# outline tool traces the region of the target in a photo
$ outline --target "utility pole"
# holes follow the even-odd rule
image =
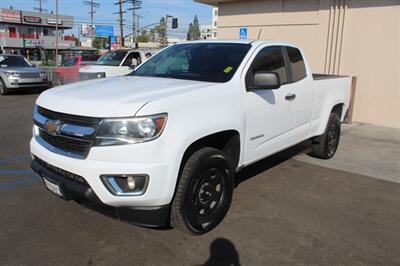
[[[167,14],[165,18],[165,44],[168,44],[168,18],[173,18],[173,16]]]
[[[119,14],[119,19],[118,19],[120,26],[121,45],[123,48],[124,44],[124,38],[123,31],[124,23],[123,14],[127,12],[125,11],[122,10],[122,5],[124,2],[125,4],[127,0],[118,0],[118,2],[113,4],[120,6],[119,7],[119,11],[114,13],[115,14]]]
[[[138,15],[136,15],[136,29],[135,33],[136,35],[136,39],[140,34],[140,19],[143,18],[142,16]]]
[[[93,1],[95,0],[87,0],[83,1],[84,4],[89,6],[90,7],[90,11],[88,13],[90,14],[91,20],[91,43],[93,48],[94,29],[93,21],[94,19],[94,13],[96,13],[96,10],[95,12],[94,8],[98,8],[100,5],[99,3],[95,2]]]
[[[138,24],[139,16],[137,16],[136,11],[137,10],[142,8],[142,0],[128,0],[132,5],[132,7],[127,9],[132,11],[132,37],[134,41],[136,48],[136,42],[138,35],[137,33],[139,28]]]
[[[57,68],[58,65],[58,40],[59,36],[58,27],[58,20],[59,22],[58,15],[58,0],[56,0],[56,24],[55,28],[56,32],[55,55],[55,64]]]
[[[35,7],[32,9],[39,11],[40,13],[45,12],[47,12],[47,9],[42,8],[42,3],[44,3],[48,1],[46,0],[35,0],[37,3],[38,1],[39,7]]]

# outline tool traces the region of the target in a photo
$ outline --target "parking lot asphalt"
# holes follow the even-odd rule
[[[114,220],[80,206],[73,202],[66,202],[46,191],[40,179],[30,170],[29,143],[32,122],[31,115],[36,94],[24,94],[0,97],[0,265],[225,265],[400,265],[400,184],[362,174],[358,171],[349,171],[351,164],[341,168],[340,160],[336,160],[333,167],[301,159],[306,144],[297,146],[242,170],[238,175],[232,206],[225,220],[213,231],[203,236],[191,237],[174,230],[158,230],[143,228]],[[352,134],[343,134],[342,144],[347,146]],[[381,154],[381,160],[385,160],[385,154]],[[379,171],[375,170],[374,175],[379,175]],[[350,155],[344,160],[352,160]]]

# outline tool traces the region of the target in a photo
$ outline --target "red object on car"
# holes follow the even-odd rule
[[[83,56],[73,56],[68,59],[62,61],[64,61],[62,65],[57,67],[55,71],[58,76],[61,83],[64,84],[79,81],[79,69],[85,66],[93,64],[96,60],[97,60],[98,56],[94,57],[94,56],[87,57]]]

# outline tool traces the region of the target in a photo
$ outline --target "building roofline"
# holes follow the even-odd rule
[[[218,6],[219,3],[229,2],[233,2],[238,1],[240,0],[194,0],[194,2],[198,2],[199,3],[211,5],[216,6]]]
[[[48,13],[43,13],[32,11],[27,11],[16,9],[0,8],[0,24],[13,24],[33,26],[39,26],[44,27],[55,28],[55,24],[56,14]],[[74,26],[74,16],[69,15],[65,15],[59,14],[58,17],[59,21],[63,21],[57,26],[61,29],[72,29]],[[30,21],[26,19],[35,19],[36,17],[36,21]],[[50,24],[49,20],[52,22]]]

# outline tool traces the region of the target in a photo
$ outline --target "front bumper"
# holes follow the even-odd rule
[[[41,176],[44,176],[51,181],[60,185],[65,200],[74,200],[87,207],[93,209],[111,217],[143,226],[150,227],[167,227],[169,223],[170,205],[143,207],[115,207],[104,204],[101,201],[90,186],[84,182],[79,182],[67,177],[60,173],[55,173],[41,163],[38,159],[34,159],[31,164],[32,169]]]
[[[49,87],[49,83],[48,79],[36,78],[9,78],[5,80],[5,84],[7,88],[11,89],[26,88],[46,87]]]
[[[55,167],[59,168],[84,178],[84,179],[100,200],[104,204],[115,207],[127,207],[160,206],[170,204],[173,196],[180,165],[180,161],[177,151],[159,139],[150,142],[127,145],[100,147],[92,147],[85,159],[73,158],[53,152],[43,146],[43,139],[34,132],[34,136],[31,140],[30,147],[32,155]],[[136,175],[144,174],[149,176],[147,188],[143,195],[129,196],[118,196],[114,195],[106,188],[99,176],[106,175],[128,175]]]

